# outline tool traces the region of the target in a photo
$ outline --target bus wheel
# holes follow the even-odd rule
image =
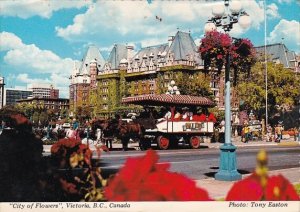
[[[158,136],[157,141],[157,142],[159,149],[164,150],[168,149],[170,144],[170,142],[168,138],[163,136]]]
[[[194,149],[196,149],[200,147],[200,142],[201,144],[200,137],[198,136],[192,136],[190,139],[189,143],[191,148]]]

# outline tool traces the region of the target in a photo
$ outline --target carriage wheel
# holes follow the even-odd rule
[[[157,142],[159,149],[164,150],[168,149],[170,144],[170,143],[169,139],[163,136],[158,136],[157,141]]]
[[[146,150],[150,148],[151,148],[151,140],[140,140],[139,142],[139,146],[141,150]]]
[[[192,136],[190,139],[190,146],[192,149],[196,149],[200,147],[200,142],[201,144],[200,137],[198,136]]]

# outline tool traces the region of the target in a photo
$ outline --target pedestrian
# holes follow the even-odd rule
[[[276,142],[280,143],[281,137],[281,125],[279,124],[275,126],[275,142]]]
[[[247,122],[245,122],[242,132],[243,131],[242,135],[243,133],[244,135],[244,140],[243,138],[244,143],[248,143],[250,136],[250,129]]]
[[[226,121],[222,120],[219,127],[219,141],[220,143],[224,143],[225,141],[225,122]]]
[[[294,129],[293,127],[294,133],[294,141],[298,141],[298,131],[296,127]]]
[[[74,133],[73,126],[72,126],[67,130],[66,134],[66,138],[73,138]]]
[[[269,124],[267,127],[267,136],[266,141],[268,142],[272,142],[272,128]]]

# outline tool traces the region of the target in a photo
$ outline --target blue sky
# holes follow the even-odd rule
[[[6,87],[25,87],[30,83],[40,82],[53,84],[60,89],[60,97],[68,97],[69,76],[71,73],[74,62],[81,60],[89,44],[96,44],[100,49],[103,56],[107,57],[114,43],[134,44],[136,52],[140,47],[166,43],[169,35],[175,35],[178,29],[186,32],[190,31],[197,45],[203,36],[204,23],[212,16],[211,10],[214,4],[223,2],[205,0],[199,1],[128,1],[56,0],[1,0],[0,5],[0,75],[5,77]],[[300,7],[299,0],[266,0],[267,22],[267,40],[268,44],[283,42],[289,49],[300,53],[300,17],[299,13]],[[251,26],[247,30],[243,30],[236,24],[231,32],[232,36],[249,38],[255,46],[264,45],[264,1],[250,0],[242,0],[241,2],[245,11],[249,14],[252,20]],[[157,20],[156,16],[160,17],[161,21]]]

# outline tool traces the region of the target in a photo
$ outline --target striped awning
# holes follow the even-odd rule
[[[148,94],[150,95],[142,95],[130,97],[122,98],[122,103],[132,104],[145,105],[162,106],[166,104],[173,105],[185,105],[204,106],[215,106],[214,102],[210,99],[205,97],[196,96],[184,95],[180,95],[162,94],[158,95],[152,94]]]

